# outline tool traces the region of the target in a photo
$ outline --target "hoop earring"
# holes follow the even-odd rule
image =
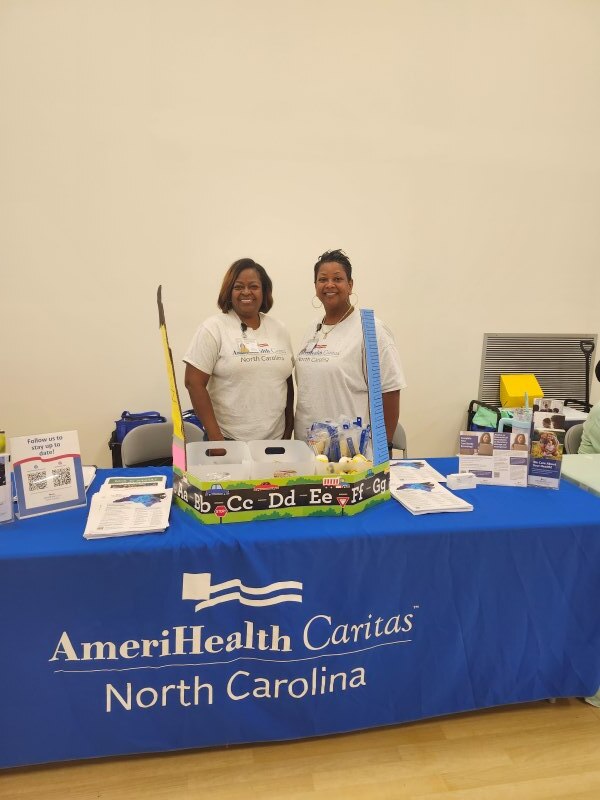
[[[357,307],[358,301],[358,296],[356,293],[352,292],[349,296],[349,302],[353,307]],[[355,298],[355,302],[353,304],[350,299],[354,294]]]
[[[322,307],[322,303],[321,302],[316,295],[312,298],[311,304],[314,309],[318,309]],[[314,300],[317,299],[317,305],[314,304]]]

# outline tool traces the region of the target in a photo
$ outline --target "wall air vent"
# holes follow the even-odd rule
[[[597,334],[510,334],[486,333],[484,337],[478,399],[493,405],[499,405],[499,375],[514,373],[534,373],[546,396],[559,399],[574,399],[589,403],[589,389],[592,371],[596,360],[595,353]]]

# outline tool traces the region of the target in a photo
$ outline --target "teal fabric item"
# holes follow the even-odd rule
[[[488,427],[495,428],[497,425],[497,413],[483,406],[479,406],[473,417],[472,423],[484,427]],[[510,418],[513,416],[511,411],[500,409],[500,414],[502,418]]]
[[[600,453],[600,403],[596,403],[590,412],[587,419],[584,424],[581,443],[578,452],[581,454],[591,454]]]
[[[473,417],[472,423],[484,427],[490,427],[495,428],[497,424],[497,414],[493,411],[484,407],[479,406]]]

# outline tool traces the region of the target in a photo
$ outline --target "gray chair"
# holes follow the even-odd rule
[[[403,450],[403,458],[408,458],[406,433],[401,423],[398,423],[392,439],[392,450]]]
[[[584,424],[582,422],[571,427],[566,431],[564,443],[565,451],[568,454],[573,454],[578,452],[582,437]]]
[[[173,422],[165,422],[140,425],[132,430],[124,437],[121,448],[122,463],[125,468],[140,464],[163,466],[172,456]],[[185,434],[187,442],[204,441],[204,432],[197,425],[184,421]]]

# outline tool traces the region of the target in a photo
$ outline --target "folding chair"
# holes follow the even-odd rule
[[[123,440],[121,448],[121,456],[124,467],[139,466],[168,466],[172,464],[172,449],[173,427],[172,421],[138,426],[129,432]],[[204,441],[204,432],[195,424],[184,421],[185,435],[188,442]]]
[[[570,427],[567,431],[566,430],[564,444],[566,454],[574,454],[578,453],[579,447],[582,439],[583,429],[583,422]]]
[[[392,439],[392,449],[401,450],[403,451],[403,458],[408,458],[406,434],[404,429],[402,425],[398,423]]]

